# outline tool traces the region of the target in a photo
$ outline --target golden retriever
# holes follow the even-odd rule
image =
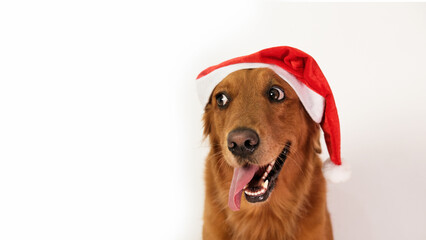
[[[322,163],[318,155],[321,151],[319,140],[320,132],[319,125],[313,121],[305,110],[294,90],[274,72],[266,67],[234,71],[217,85],[211,95],[203,116],[205,136],[209,138],[211,148],[206,161],[205,177],[206,187],[203,233],[203,239],[238,239],[251,240],[300,239],[304,240],[315,239],[333,239],[330,219],[326,203],[326,182],[322,173]],[[248,176],[252,179],[244,179]]]

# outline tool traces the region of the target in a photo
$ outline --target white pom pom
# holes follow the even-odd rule
[[[329,159],[327,159],[323,164],[322,171],[325,178],[331,182],[336,183],[343,182],[347,181],[350,177],[351,175],[350,165],[342,160],[342,164],[340,165],[336,165]]]

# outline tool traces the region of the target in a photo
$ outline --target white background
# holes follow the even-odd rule
[[[352,164],[353,176],[349,182],[342,184],[329,184],[328,202],[336,239],[426,239],[426,93],[426,4],[302,4],[267,1],[222,2],[218,1],[158,1],[154,2],[124,1],[3,1],[0,5],[0,239],[201,239],[204,158],[208,150],[207,143],[202,143],[201,106],[196,95],[194,79],[201,70],[227,59],[251,53],[272,46],[287,45],[299,48],[312,55],[320,65],[334,92],[341,119],[343,157]]]

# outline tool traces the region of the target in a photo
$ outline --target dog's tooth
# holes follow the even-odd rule
[[[246,190],[244,191],[247,195],[252,196],[259,196],[265,193],[266,191],[266,189],[265,188],[261,188],[261,189],[255,192],[251,192],[250,190]]]
[[[262,177],[262,180],[265,180],[268,175],[268,171],[267,173],[266,171]]]
[[[271,171],[272,167],[271,165],[268,165],[266,172],[269,173]]]
[[[262,183],[262,187],[266,189],[268,186],[268,184],[269,180],[267,180]]]

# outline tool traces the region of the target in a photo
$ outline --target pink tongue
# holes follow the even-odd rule
[[[237,211],[240,209],[241,197],[242,192],[244,187],[248,184],[255,174],[258,171],[259,167],[254,165],[249,165],[248,167],[240,168],[234,168],[234,171],[231,185],[229,193],[229,197],[228,204],[231,210],[233,211]]]

